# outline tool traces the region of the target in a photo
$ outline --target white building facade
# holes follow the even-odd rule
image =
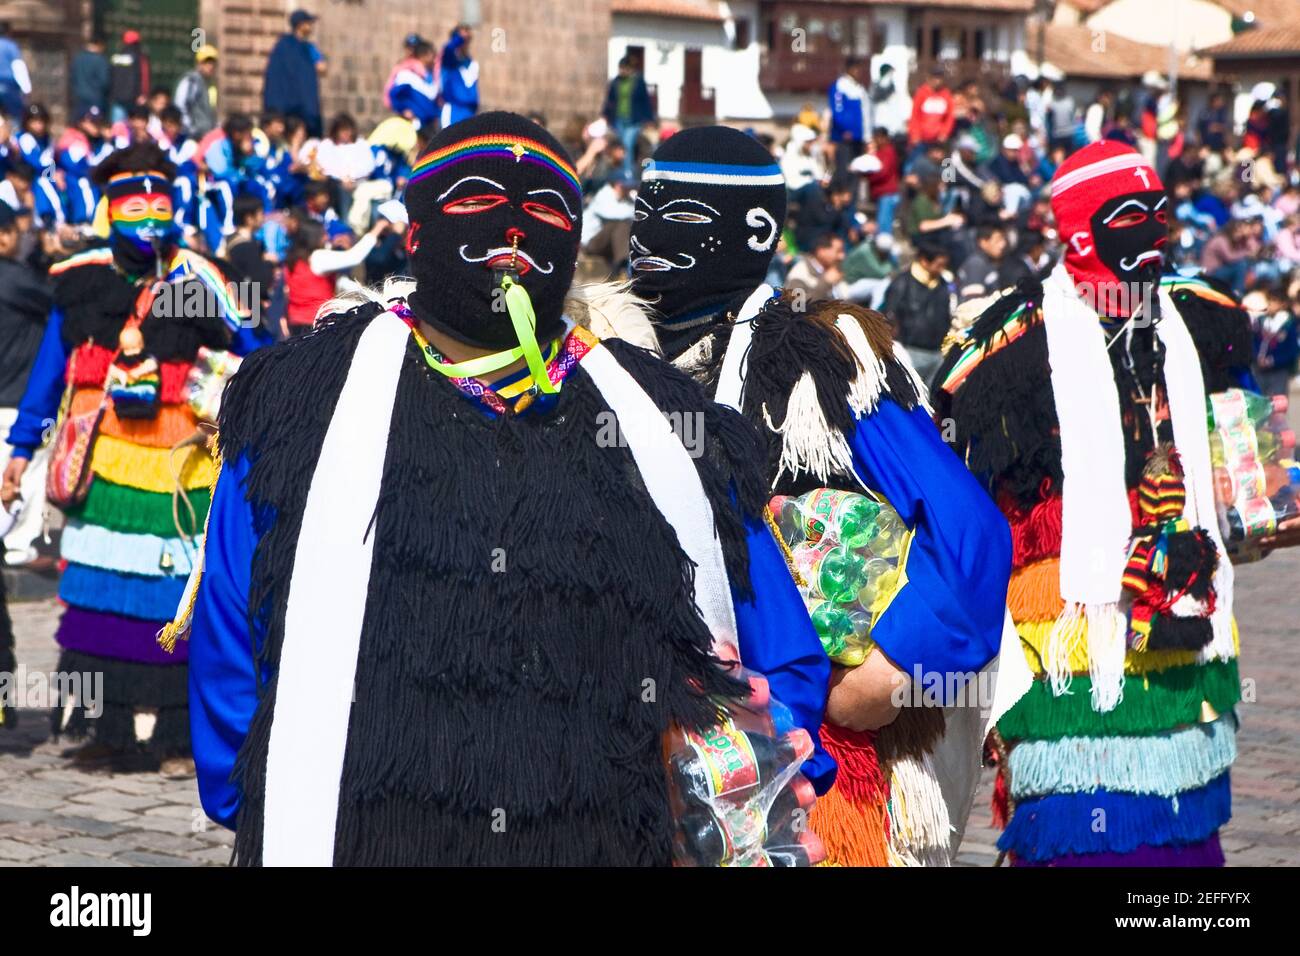
[[[714,3],[703,0],[614,0],[609,48],[609,76],[614,77],[619,60],[628,53],[642,61],[645,81],[652,87],[660,119],[681,123],[711,120],[732,122],[786,120],[796,115],[805,104],[822,110],[828,91],[849,55],[870,60],[873,78],[889,63],[901,88],[912,89],[932,62],[950,65],[954,79],[1009,76],[1027,66],[1025,16],[1034,0],[1001,0],[996,11],[980,10],[981,4],[956,0],[904,3],[747,0]]]

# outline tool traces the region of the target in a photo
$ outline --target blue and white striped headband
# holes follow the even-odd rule
[[[642,175],[642,182],[666,181],[727,186],[756,187],[784,185],[784,178],[778,164],[758,166],[702,163],[657,161],[652,159],[647,162]]]

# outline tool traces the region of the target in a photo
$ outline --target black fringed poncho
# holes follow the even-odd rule
[[[670,863],[672,832],[660,739],[671,723],[700,728],[716,719],[716,701],[733,699],[742,689],[709,655],[711,639],[690,598],[693,567],[647,493],[627,448],[601,446],[600,414],[609,408],[580,365],[568,376],[554,406],[539,413],[488,418],[429,368],[412,344],[401,372],[380,497],[374,519],[375,547],[340,794],[334,860],[337,865],[649,865]],[[260,863],[266,758],[294,550],[311,475],[360,335],[378,307],[363,307],[320,331],[250,357],[231,385],[222,408],[221,450],[226,462],[249,462],[244,490],[256,516],[257,544],[248,603],[266,681],[233,775],[241,793],[236,845],[240,863]],[[733,588],[749,587],[743,521],[731,498],[752,515],[763,507],[756,438],[740,417],[711,404],[693,382],[639,350],[613,341],[607,347],[663,410],[702,414],[705,453],[696,463],[714,510]]]

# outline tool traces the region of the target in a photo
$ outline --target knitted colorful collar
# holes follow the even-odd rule
[[[431,345],[419,329],[418,322],[405,303],[396,303],[390,309],[408,325],[426,363],[440,375],[446,377],[463,395],[497,415],[522,413],[534,403],[541,391],[530,370],[524,369],[489,386],[472,377],[449,376],[437,367],[455,364]],[[572,369],[599,340],[584,328],[574,326],[563,339],[557,339],[548,345],[544,352],[546,375],[557,391]]]

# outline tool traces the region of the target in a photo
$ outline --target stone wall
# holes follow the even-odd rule
[[[403,37],[414,31],[440,46],[468,6],[481,12],[472,51],[480,64],[481,107],[543,112],[556,135],[573,139],[581,124],[598,115],[606,81],[611,0],[481,0],[467,5],[463,0],[238,0],[201,0],[201,24],[223,55],[219,79],[223,110],[239,109],[256,112],[260,109],[263,71],[271,47],[287,26],[287,12],[301,6],[319,15],[315,39],[331,65],[321,84],[324,117],[348,111],[366,128],[387,114],[382,99],[384,81],[402,52]]]

